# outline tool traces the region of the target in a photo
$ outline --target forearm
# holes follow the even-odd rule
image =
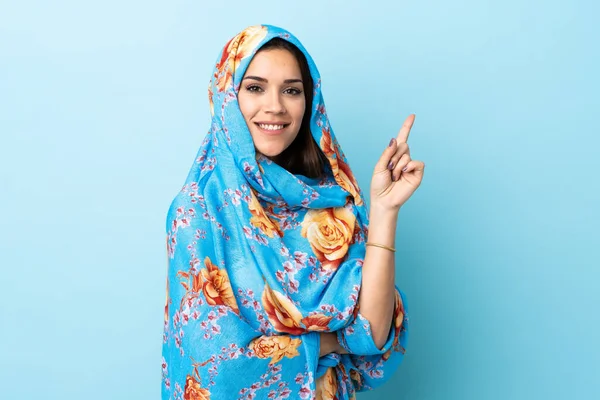
[[[320,351],[319,355],[320,357],[330,353],[347,354],[347,351],[338,344],[336,333],[334,332],[329,332],[325,333],[320,333]]]
[[[360,313],[370,322],[374,341],[377,347],[381,348],[385,343],[390,331],[394,308],[395,276],[395,264],[394,253],[389,250],[373,246],[367,246],[362,272],[362,284],[359,299]],[[375,206],[371,206],[369,217],[370,221],[367,241],[395,248],[395,241],[398,210],[383,210]]]

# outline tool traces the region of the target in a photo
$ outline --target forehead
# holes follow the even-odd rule
[[[256,53],[249,65],[244,76],[253,75],[264,77],[270,76],[274,78],[281,77],[285,79],[295,78],[300,79],[301,77],[301,71],[295,56],[287,50],[283,49],[268,49]]]

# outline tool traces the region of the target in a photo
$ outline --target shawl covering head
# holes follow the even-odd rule
[[[387,343],[381,350],[375,347],[367,320],[362,317],[357,307],[368,226],[368,215],[361,191],[330,126],[322,96],[319,72],[305,48],[291,33],[272,25],[250,26],[231,39],[218,57],[209,87],[211,125],[183,186],[169,208],[166,225],[168,261],[167,294],[164,317],[162,399],[353,398],[355,391],[372,389],[385,381],[400,364],[407,336],[404,294],[397,289],[394,320]],[[311,106],[310,133],[327,158],[326,173],[320,179],[294,175],[262,155],[257,156],[250,132],[238,105],[237,95],[245,70],[260,47],[275,37],[291,42],[305,55],[313,81],[313,102]],[[320,332],[336,332],[339,342],[352,354],[319,357]]]

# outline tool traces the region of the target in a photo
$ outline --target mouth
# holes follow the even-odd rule
[[[262,132],[269,135],[276,135],[281,133],[291,124],[287,123],[255,123],[255,124],[260,130]]]

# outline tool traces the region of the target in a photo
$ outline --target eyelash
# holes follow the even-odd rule
[[[247,91],[252,92],[257,92],[262,89],[260,86],[256,85],[252,84],[254,85],[248,85],[246,88]],[[286,91],[290,90],[294,92],[292,93],[288,93],[291,94],[293,96],[299,95],[303,92],[302,91],[296,88],[289,88],[284,90]]]

